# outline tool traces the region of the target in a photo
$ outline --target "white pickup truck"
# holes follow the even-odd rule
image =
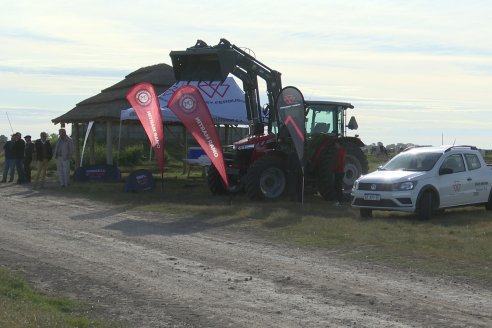
[[[355,181],[352,191],[352,206],[360,209],[360,216],[365,217],[372,217],[372,210],[382,210],[415,212],[420,219],[430,219],[434,211],[453,207],[484,204],[487,210],[492,210],[492,168],[486,164],[479,150],[471,146],[441,146],[439,147],[419,147],[410,149],[397,155],[376,171],[361,177]]]

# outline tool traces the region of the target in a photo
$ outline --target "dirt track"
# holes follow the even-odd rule
[[[33,191],[27,187],[0,183],[0,264],[23,271],[38,289],[48,293],[67,296],[96,304],[96,311],[110,319],[126,323],[131,327],[443,327],[492,327],[492,290],[490,286],[473,285],[437,277],[427,277],[368,264],[355,263],[326,252],[315,252],[273,245],[251,236],[240,235],[195,218],[175,218],[138,213],[81,199],[66,199],[53,196],[50,190]]]

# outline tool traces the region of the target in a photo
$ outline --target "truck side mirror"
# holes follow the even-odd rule
[[[349,121],[348,126],[347,124],[348,129],[353,130],[357,130],[358,128],[358,124],[354,116],[352,116]]]

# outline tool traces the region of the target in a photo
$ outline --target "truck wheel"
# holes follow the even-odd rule
[[[492,210],[492,190],[489,195],[488,201],[485,206],[486,210],[490,210],[488,211]]]
[[[420,220],[428,220],[432,217],[434,204],[433,198],[433,194],[429,191],[425,191],[421,196],[417,204],[417,215]]]
[[[366,157],[361,148],[356,145],[352,143],[345,143],[344,146],[346,150],[345,167],[345,175],[343,181],[344,192],[349,192],[352,188],[355,181],[359,177],[364,174],[367,174],[368,170],[368,161]]]
[[[212,194],[216,195],[220,195],[227,194],[227,190],[221,177],[219,173],[213,164],[211,165],[210,165],[208,170],[207,179],[208,187]]]
[[[246,178],[246,193],[250,199],[274,199],[278,198],[284,194],[287,185],[286,170],[286,161],[279,157],[266,155],[256,160],[249,168]]]
[[[361,208],[360,211],[360,216],[363,218],[371,218],[372,216],[372,209],[368,208]]]
[[[336,153],[334,146],[328,146],[323,152],[320,156],[315,175],[316,183],[318,191],[322,197],[326,200],[335,200],[334,181],[334,175],[332,169],[334,165]]]

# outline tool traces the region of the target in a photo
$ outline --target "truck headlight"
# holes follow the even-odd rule
[[[353,190],[357,190],[359,185],[359,180],[356,180],[353,185],[353,189],[352,187]]]
[[[416,182],[410,181],[405,181],[407,182],[398,183],[400,184],[395,184],[395,186],[394,190],[412,190],[415,188],[416,184]]]

